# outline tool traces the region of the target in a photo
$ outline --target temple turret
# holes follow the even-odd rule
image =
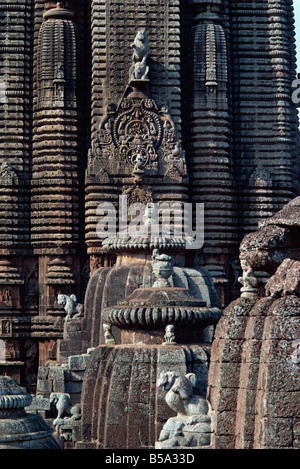
[[[58,4],[55,8],[51,8],[43,14],[43,21],[39,32],[37,52],[37,100],[35,108],[35,131],[33,161],[32,198],[32,242],[35,254],[39,256],[39,272],[40,278],[45,278],[49,274],[50,262],[53,269],[53,261],[61,256],[64,262],[68,262],[71,269],[72,257],[76,252],[79,240],[78,211],[78,187],[79,183],[78,174],[79,159],[78,148],[78,129],[76,91],[76,30],[71,12]],[[55,295],[51,295],[47,284],[41,285],[42,293],[40,314],[45,315],[48,307],[53,307],[56,295],[64,290],[62,279],[60,283],[56,288]]]
[[[190,72],[191,76],[189,144],[191,151],[190,169],[192,197],[193,203],[205,203],[205,243],[201,254],[203,263],[213,276],[219,291],[221,301],[225,304],[228,290],[229,259],[233,256],[236,237],[236,204],[234,195],[233,180],[231,116],[231,105],[228,34],[224,22],[224,2],[220,0],[193,0],[194,23],[190,40]]]

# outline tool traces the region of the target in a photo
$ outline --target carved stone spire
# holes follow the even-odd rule
[[[32,242],[35,254],[39,254],[39,274],[44,280],[41,285],[41,314],[46,314],[47,308],[53,308],[57,295],[52,292],[48,277],[47,266],[51,260],[51,268],[59,272],[62,259],[55,263],[59,256],[70,255],[75,255],[78,244],[79,219],[78,204],[79,180],[78,120],[76,96],[76,27],[73,21],[73,16],[70,11],[58,4],[43,13],[43,21],[40,27],[37,44],[37,100],[35,110],[35,122],[33,152],[32,209]],[[64,283],[63,272],[62,283]]]
[[[233,183],[230,141],[230,93],[228,67],[228,47],[225,27],[223,23],[222,13],[223,1],[219,0],[193,0],[194,14],[194,26],[192,30],[190,42],[191,87],[192,88],[190,110],[191,128],[189,138],[191,146],[191,180],[194,202],[201,202],[205,204],[205,242],[202,261],[206,267],[212,274],[220,288],[220,298],[224,295],[223,285],[226,281],[225,274],[227,270],[228,257],[235,242],[234,209]],[[226,255],[220,256],[221,252]]]
[[[54,106],[59,107],[70,106],[74,107],[76,104],[76,32],[74,24],[72,20],[73,15],[70,11],[64,8],[58,3],[56,7],[45,12],[43,16],[43,23],[40,30],[39,37],[38,73],[39,89],[39,102],[41,106]]]

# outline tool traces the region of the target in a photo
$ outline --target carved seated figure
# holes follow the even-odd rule
[[[241,261],[241,265],[243,269],[243,273],[242,277],[239,277],[238,280],[239,283],[242,284],[241,293],[241,297],[252,298],[254,298],[258,296],[258,287],[257,289],[258,282],[251,267],[247,266],[244,261]]]
[[[138,153],[136,157],[135,162],[133,173],[134,174],[144,174],[144,167],[145,161],[143,155],[140,153]]]
[[[159,437],[159,442],[155,443],[155,448],[190,447],[201,447],[210,445],[211,426],[210,425],[211,420],[209,415],[210,409],[208,401],[203,397],[199,395],[195,395],[193,391],[197,383],[197,379],[195,373],[189,373],[183,376],[170,371],[161,373],[157,385],[159,387],[163,387],[167,392],[165,400],[169,407],[177,413],[177,416],[169,419],[164,426]]]

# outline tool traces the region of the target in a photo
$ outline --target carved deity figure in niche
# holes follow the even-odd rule
[[[12,299],[11,292],[9,290],[5,289],[0,291],[0,302],[2,303],[6,303],[4,304],[12,306]]]
[[[56,71],[55,78],[53,81],[56,87],[56,99],[61,100],[65,99],[64,98],[65,85],[64,72],[63,66],[61,62],[59,62]]]
[[[135,160],[135,164],[133,172],[135,174],[144,174],[144,170],[143,169],[145,162],[143,155],[139,152],[140,148],[138,146],[137,150],[138,152]]]
[[[17,174],[15,172],[12,168],[12,166],[9,162],[5,160],[1,165],[0,170],[0,183],[7,185],[17,184],[18,182]]]
[[[1,323],[1,335],[6,336],[10,336],[12,332],[12,325],[10,320],[5,320],[4,318]]]

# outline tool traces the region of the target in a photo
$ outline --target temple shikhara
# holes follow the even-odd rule
[[[291,99],[297,77],[293,0],[71,0],[58,3],[44,0],[0,0],[0,449],[289,449],[300,448],[300,140],[297,105]]]

